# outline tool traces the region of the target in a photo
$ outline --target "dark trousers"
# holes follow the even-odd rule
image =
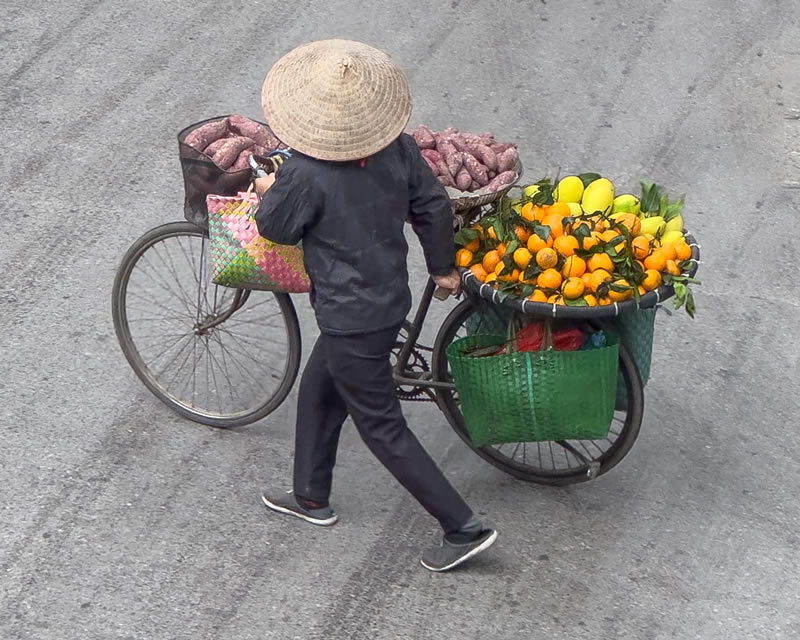
[[[327,503],[331,490],[332,476],[341,428],[347,416],[351,416],[361,437],[369,449],[392,474],[441,525],[445,532],[457,530],[473,516],[471,510],[445,477],[408,427],[396,395],[390,360],[390,352],[397,338],[399,326],[389,330],[357,335],[319,335],[303,374],[299,390],[294,471],[294,491],[296,495],[318,502]]]

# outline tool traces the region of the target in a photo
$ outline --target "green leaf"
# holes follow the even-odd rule
[[[534,226],[533,232],[541,238],[545,243],[550,236],[551,230],[549,225],[542,225],[537,222]]]
[[[659,211],[661,195],[661,187],[658,185],[647,179],[641,179],[642,192],[642,196],[640,200],[640,210],[644,213],[655,212]]]
[[[520,243],[517,239],[513,239],[509,244],[506,249],[506,254],[509,255],[513,255],[514,251],[520,247]]]
[[[497,219],[492,225],[494,229],[496,235],[499,242],[501,242],[505,239],[506,235],[506,231],[504,226],[501,220]]]
[[[602,177],[599,173],[588,172],[577,175],[582,181],[585,187],[589,185],[592,182]]]
[[[587,225],[583,224],[574,229],[573,234],[579,241],[579,246],[582,246],[582,239],[589,237],[591,237],[591,231]]]
[[[535,261],[536,260],[531,260],[526,269],[524,273],[524,279],[529,280],[536,278],[542,271],[541,269]]]
[[[564,301],[566,306],[577,307],[589,307],[588,303],[582,298],[571,300],[565,298]]]
[[[455,242],[462,246],[466,245],[475,240],[481,238],[481,233],[476,229],[464,227],[455,234]]]
[[[686,297],[686,306],[685,304],[686,311],[689,316],[694,319],[695,315],[696,309],[693,293],[689,290]]]
[[[535,287],[532,285],[527,284],[523,284],[521,288],[522,297],[526,298],[533,294]]]

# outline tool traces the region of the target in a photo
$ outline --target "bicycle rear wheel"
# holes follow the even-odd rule
[[[466,428],[457,392],[444,389],[437,390],[438,403],[454,430],[477,454],[494,466],[522,480],[551,485],[565,485],[584,482],[607,472],[619,463],[630,450],[638,435],[643,414],[643,388],[637,368],[625,347],[620,345],[619,365],[627,401],[624,410],[617,409],[614,413],[608,437],[602,440],[577,440],[545,442],[511,443],[476,448],[472,443]],[[437,334],[432,357],[433,380],[451,382],[449,366],[445,351],[454,340],[466,336],[468,330],[479,331],[481,326],[488,324],[491,329],[488,333],[496,333],[497,319],[488,311],[482,311],[469,300],[465,300],[451,311]]]
[[[116,333],[125,357],[139,378],[161,401],[184,417],[206,425],[225,428],[249,424],[266,416],[282,403],[296,379],[300,361],[300,331],[295,309],[288,295],[218,287],[210,281],[208,261],[208,239],[202,230],[188,222],[175,222],[160,226],[144,234],[127,251],[116,274],[112,295],[112,313]]]

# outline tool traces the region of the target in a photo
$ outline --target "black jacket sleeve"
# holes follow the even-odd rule
[[[401,139],[407,150],[410,161],[409,190],[410,200],[410,210],[409,215],[413,230],[418,237],[422,246],[428,270],[431,275],[445,275],[453,271],[455,260],[454,237],[452,210],[449,198],[445,189],[433,174],[412,138],[403,134]]]
[[[289,159],[277,171],[275,183],[262,197],[258,208],[254,216],[260,235],[278,244],[295,245],[301,240],[308,226],[312,224],[317,214],[317,208],[312,190],[308,188],[309,181],[303,178],[295,162]]]

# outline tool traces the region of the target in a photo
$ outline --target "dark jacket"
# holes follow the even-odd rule
[[[302,240],[305,266],[312,282],[312,300],[320,329],[325,333],[346,334],[373,332],[399,324],[410,310],[411,303],[406,262],[408,247],[404,234],[404,223],[409,220],[422,245],[429,274],[445,275],[454,268],[454,244],[451,206],[445,190],[436,179],[410,136],[402,134],[394,143],[363,162],[322,162],[295,152],[278,170],[275,184],[265,193],[255,216],[260,234],[276,243],[293,245]]]

